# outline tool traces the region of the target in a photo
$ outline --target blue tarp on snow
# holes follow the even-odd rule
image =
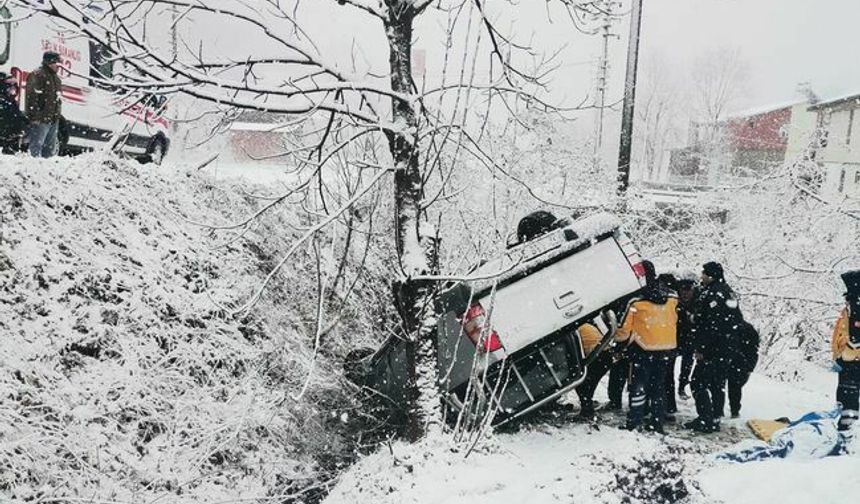
[[[756,446],[736,451],[725,452],[717,455],[717,459],[734,462],[746,462],[776,458],[795,458],[814,459],[832,455],[838,455],[847,453],[849,439],[837,430],[837,422],[841,412],[841,408],[836,408],[830,411],[808,413],[775,433],[769,443],[762,443]]]

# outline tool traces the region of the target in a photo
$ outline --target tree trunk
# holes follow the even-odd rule
[[[392,98],[393,121],[396,127],[386,133],[395,168],[395,225],[397,253],[404,277],[399,292],[401,313],[409,336],[410,388],[412,392],[408,435],[413,441],[441,426],[441,404],[437,380],[435,325],[431,284],[415,281],[414,276],[430,273],[430,256],[419,232],[421,223],[422,175],[419,167],[418,124],[419,118],[417,103]],[[385,24],[390,53],[389,58],[392,90],[403,95],[412,95],[413,85],[411,65],[412,32],[415,13],[411,3],[398,0],[389,0],[389,16]]]

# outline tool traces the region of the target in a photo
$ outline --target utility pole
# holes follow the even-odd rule
[[[178,58],[178,44],[177,25],[179,21],[179,12],[177,6],[173,5],[171,9],[170,45],[171,57],[174,63]],[[173,112],[174,119],[170,121],[170,126],[173,138],[178,138],[178,120],[179,116],[177,112]]]
[[[607,87],[609,63],[608,57],[609,39],[614,36],[611,32],[613,17],[612,12],[613,2],[605,0],[599,4],[600,13],[599,15],[602,19],[601,29],[603,41],[601,55],[598,61],[596,88],[594,104],[596,112],[593,157],[595,168],[599,167],[600,157],[600,153],[603,142],[603,131],[605,99]]]
[[[171,19],[170,38],[170,42],[171,56],[175,61],[178,55],[177,24],[179,20],[179,13],[177,8],[175,5],[171,7]]]
[[[618,166],[617,185],[617,193],[619,197],[624,198],[629,186],[629,179],[634,117],[635,92],[637,73],[639,43],[642,7],[642,0],[633,0],[630,24],[630,32],[628,48],[624,97]]]

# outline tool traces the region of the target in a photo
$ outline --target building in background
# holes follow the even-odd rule
[[[228,129],[228,142],[230,151],[235,161],[242,162],[278,163],[283,161],[290,150],[287,140],[289,136],[288,130],[280,120],[282,116],[260,111],[245,111],[238,116],[236,120],[232,122]]]
[[[825,179],[821,190],[828,197],[845,197],[860,199],[860,135],[857,124],[860,119],[860,92],[850,95],[823,101],[811,106],[809,110],[816,113],[818,126],[824,131],[824,136],[815,158],[825,169]]]
[[[818,102],[816,98],[813,101],[798,103],[792,106],[791,111],[791,119],[788,125],[786,150],[784,158],[787,162],[798,161],[814,158],[819,139],[817,112],[810,110],[810,106]]]
[[[717,123],[691,122],[687,146],[671,150],[668,162],[669,178],[695,185],[713,185],[732,177],[755,177],[785,162],[811,155],[811,148],[817,125],[817,114],[809,109],[809,102],[803,101],[769,106],[733,113]]]
[[[786,158],[789,128],[795,103],[791,103],[735,113],[728,116],[721,126],[724,130],[723,137],[727,145],[729,154],[730,172],[735,175],[753,175],[782,164]]]

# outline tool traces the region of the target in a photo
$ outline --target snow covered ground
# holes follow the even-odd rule
[[[0,156],[0,497],[0,502],[88,501],[93,502],[207,502],[268,499],[299,492],[306,494],[328,476],[331,467],[353,454],[338,432],[340,412],[351,404],[333,374],[341,369],[327,356],[317,356],[313,374],[308,373],[314,341],[303,332],[301,305],[292,301],[309,299],[315,282],[306,253],[276,277],[254,311],[234,317],[230,312],[250,297],[295,235],[292,210],[278,207],[255,221],[253,228],[219,233],[206,226],[228,224],[258,211],[268,188],[218,180],[204,171],[142,165],[95,153],[68,159],[33,160],[27,156]],[[365,316],[358,312],[343,323],[347,328]],[[286,397],[304,389],[304,400]]]
[[[603,414],[600,428],[562,421],[528,426],[515,433],[496,433],[466,458],[464,451],[443,440],[429,440],[418,446],[396,444],[362,461],[346,474],[325,502],[331,504],[358,502],[444,504],[584,503],[675,502],[758,504],[766,502],[795,503],[846,503],[845,490],[860,488],[860,458],[856,455],[806,461],[784,460],[739,464],[714,461],[713,455],[734,445],[734,440],[748,442],[754,438],[745,426],[746,418],[798,417],[805,412],[832,408],[836,377],[813,366],[802,366],[809,379],[799,384],[786,384],[755,374],[746,388],[742,419],[724,421],[721,435],[696,436],[673,426],[666,436],[633,433],[617,429],[622,420],[620,416]],[[694,416],[692,401],[680,401],[679,423]]]
[[[860,488],[858,455],[817,460],[779,460],[739,465],[715,461],[712,455],[753,438],[743,423],[748,418],[798,417],[805,412],[833,408],[836,376],[807,361],[801,343],[785,337],[763,361],[762,370],[787,382],[756,374],[747,386],[742,419],[726,421],[720,435],[697,436],[673,427],[666,436],[619,431],[620,416],[607,413],[599,427],[570,422],[570,410],[496,432],[473,448],[435,437],[417,445],[392,443],[339,474],[356,453],[339,430],[351,404],[335,378],[342,355],[335,353],[319,363],[305,401],[284,401],[304,386],[312,351],[299,301],[313,299],[315,286],[310,255],[292,265],[256,315],[246,320],[227,316],[224,309],[246,300],[294,237],[295,217],[288,208],[280,209],[240,236],[219,234],[195,223],[228,224],[259,209],[266,193],[247,190],[246,181],[265,182],[273,192],[289,182],[289,176],[275,169],[212,163],[202,169],[141,166],[94,154],[70,160],[0,156],[0,332],[4,338],[0,356],[0,500],[90,499],[94,502],[267,502],[292,498],[315,502],[326,492],[331,478],[340,477],[327,503],[661,503],[758,503],[845,502],[844,490]],[[372,295],[367,303],[353,307],[343,322],[350,339],[373,333]],[[825,333],[761,323],[776,332],[803,336],[808,347],[826,352]],[[680,402],[679,423],[693,417],[692,401]],[[835,310],[826,304],[820,317],[803,316],[827,325]],[[352,341],[339,336],[331,341],[348,346]],[[800,309],[787,305],[788,314],[800,316]],[[596,398],[605,402],[605,389]]]

